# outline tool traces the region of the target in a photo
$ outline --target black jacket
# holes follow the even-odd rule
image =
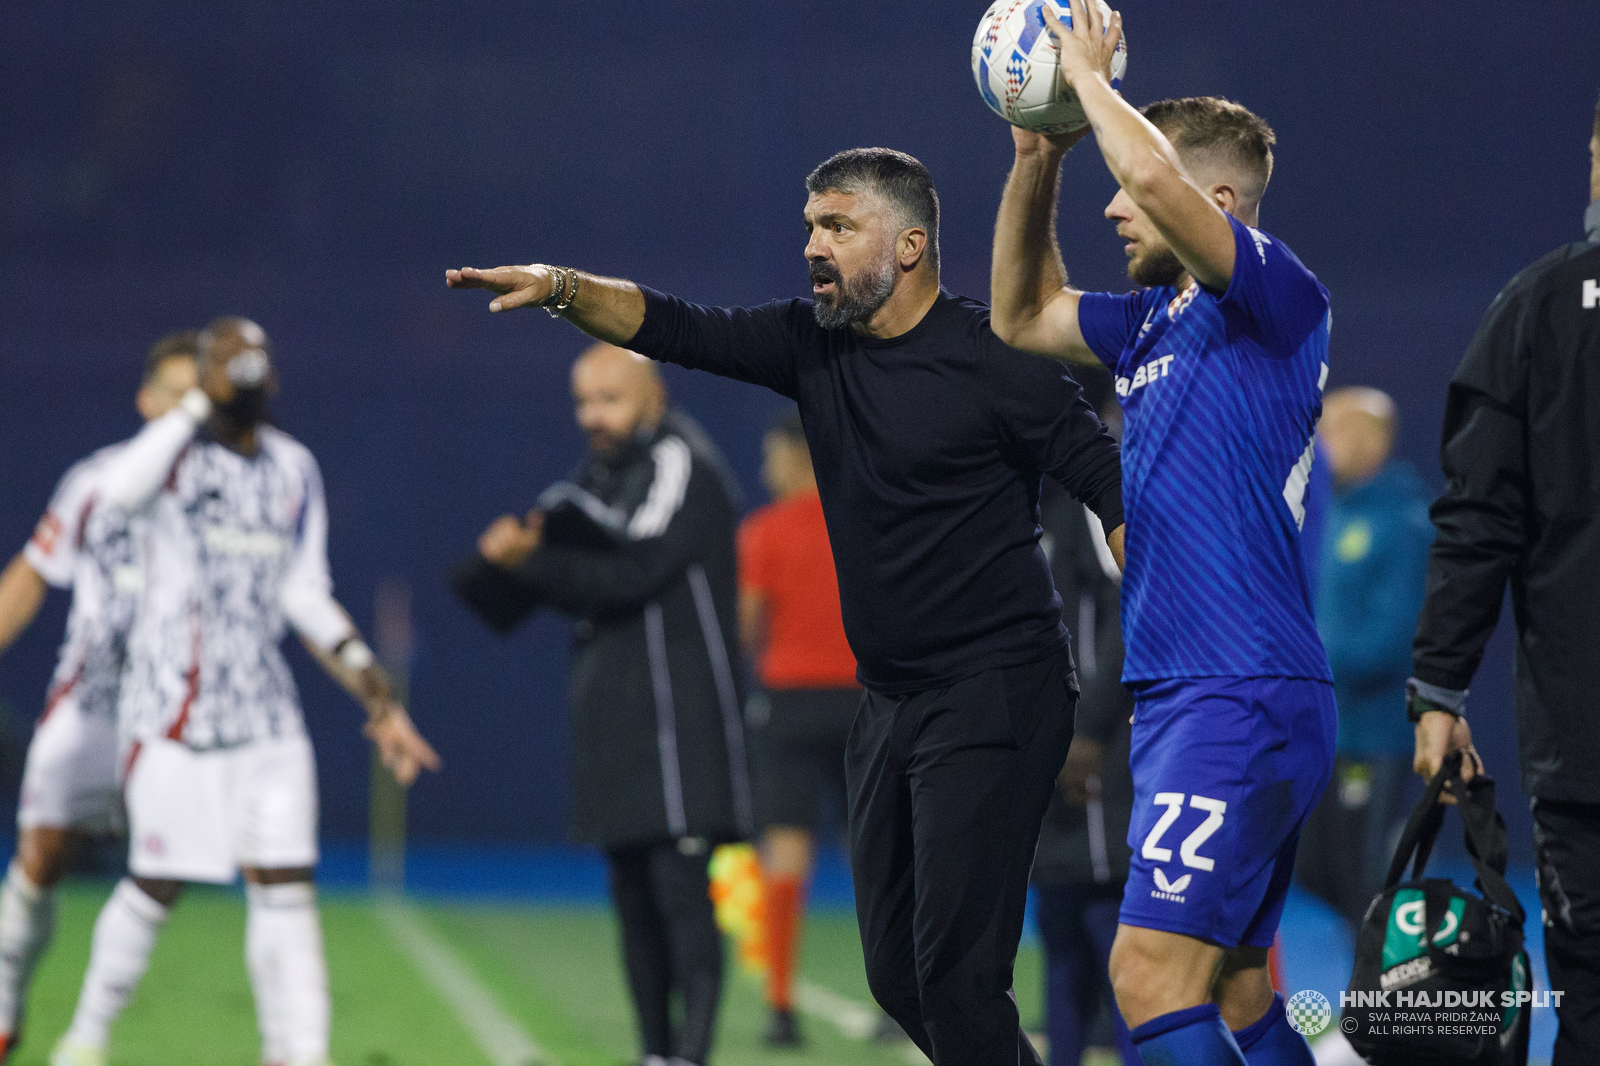
[[[536,607],[550,607],[577,619],[570,685],[571,713],[572,836],[580,842],[610,846],[686,837],[722,841],[746,837],[754,831],[737,662],[735,529],[737,489],[722,457],[693,419],[671,411],[655,433],[630,445],[620,457],[587,459],[568,483],[542,496],[541,505],[556,507],[563,519],[547,526],[547,541],[512,575],[475,556],[456,570],[455,585],[466,601],[495,628],[507,631]],[[583,525],[572,518],[575,505],[612,537],[549,534]]]
[[[1414,643],[1414,677],[1423,684],[1460,693],[1467,689],[1500,612],[1505,586],[1510,583],[1517,634],[1515,678],[1523,791],[1551,801],[1600,802],[1600,716],[1595,709],[1600,686],[1600,242],[1600,204],[1588,215],[1590,241],[1561,247],[1518,274],[1492,303],[1449,387],[1441,453],[1448,486],[1430,512],[1438,534],[1430,555],[1426,597]]]
[[[1100,802],[1088,806],[1069,803],[1058,788],[1044,816],[1032,878],[1040,884],[1122,884],[1127,878],[1131,853],[1127,841],[1133,801],[1133,782],[1129,764],[1130,716],[1133,712],[1133,696],[1120,680],[1123,663],[1118,581],[1105,569],[1110,562],[1101,534],[1091,530],[1088,511],[1058,487],[1046,481],[1042,502],[1042,523],[1054,581],[1061,596],[1071,632],[1081,691],[1076,710],[1075,734],[1099,742],[1103,750]]]

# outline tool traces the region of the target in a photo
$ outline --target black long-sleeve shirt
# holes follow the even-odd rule
[[[1120,453],[1073,379],[1057,364],[1012,350],[994,336],[984,304],[942,293],[918,325],[899,337],[880,340],[818,327],[809,300],[792,300],[742,310],[700,307],[645,289],[646,319],[629,346],[647,356],[765,386],[798,402],[818,481],[839,580],[844,624],[864,685],[889,695],[936,688],[990,669],[1036,661],[1066,646],[1067,632],[1039,538],[1040,474],[1050,475],[1099,515],[1108,531],[1122,524]]]
[[[1600,718],[1593,709],[1600,686],[1600,326],[1600,203],[1588,214],[1589,240],[1561,247],[1518,274],[1497,297],[1486,314],[1449,386],[1442,445],[1446,490],[1430,511],[1437,533],[1430,555],[1426,596],[1413,647],[1415,678],[1429,686],[1458,693],[1468,687],[1498,618],[1506,584],[1510,583],[1517,630],[1515,681],[1523,788],[1528,794],[1552,801],[1600,802]]]

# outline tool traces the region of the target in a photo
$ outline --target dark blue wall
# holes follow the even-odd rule
[[[443,289],[445,267],[538,259],[621,273],[704,301],[751,302],[803,292],[802,175],[826,154],[857,144],[887,144],[921,156],[941,185],[948,287],[983,296],[991,220],[1009,158],[1009,135],[973,90],[966,60],[978,2],[417,5],[197,2],[16,6],[0,42],[0,545],[21,545],[59,473],[81,454],[137,428],[130,402],[142,350],[159,333],[228,312],[257,317],[275,337],[284,384],[278,420],[321,458],[329,491],[337,592],[365,626],[378,580],[399,575],[415,587],[419,641],[415,713],[443,750],[448,770],[416,788],[412,824],[431,837],[557,837],[563,824],[565,628],[546,618],[507,641],[491,637],[449,599],[441,575],[492,515],[521,508],[580,454],[565,394],[566,365],[584,343],[573,330],[535,314],[490,318],[480,298]],[[1600,38],[1593,0],[1317,5],[1266,0],[1178,5],[1127,0],[1131,99],[1213,92],[1240,98],[1274,122],[1281,144],[1263,224],[1293,245],[1335,295],[1333,384],[1367,382],[1393,391],[1406,415],[1403,452],[1436,479],[1435,441],[1445,382],[1482,309],[1511,272],[1579,231]],[[327,832],[353,836],[364,828],[366,759],[351,706],[310,670],[299,670],[321,756]],[[1120,249],[1099,214],[1113,187],[1091,148],[1070,161],[1061,232],[1078,284],[1122,288]],[[757,432],[779,401],[748,387],[672,372],[670,386],[727,451],[754,501]],[[0,665],[0,696],[31,717],[47,675],[64,605],[58,602]],[[1491,768],[1514,778],[1504,640],[1485,666],[1477,709]]]

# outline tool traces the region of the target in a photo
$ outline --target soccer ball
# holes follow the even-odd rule
[[[972,47],[972,69],[979,90],[991,110],[1015,125],[1046,134],[1062,134],[1080,129],[1088,123],[1076,94],[1059,76],[1058,50],[1046,27],[1042,10],[1046,3],[1069,28],[1073,23],[1069,4],[1055,0],[996,0],[981,20]],[[1112,88],[1119,88],[1127,65],[1126,39],[1119,41],[1112,63]],[[1095,1],[1108,24],[1113,11],[1104,0]]]

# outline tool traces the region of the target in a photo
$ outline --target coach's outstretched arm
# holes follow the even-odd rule
[[[1121,16],[1115,12],[1108,27],[1094,3],[1072,0],[1073,28],[1067,29],[1048,7],[1043,8],[1047,26],[1060,48],[1060,70],[1078,96],[1106,163],[1119,185],[1151,220],[1190,276],[1211,291],[1226,291],[1232,276],[1236,239],[1224,208],[1185,175],[1173,146],[1164,135],[1110,86],[1110,60],[1121,34]],[[1234,191],[1224,188],[1219,195],[1234,195]],[[1254,224],[1254,218],[1240,218],[1246,224]]]
[[[991,324],[997,336],[1014,347],[1037,354],[1097,364],[1099,360],[1086,343],[1078,323],[1079,292],[1067,287],[1067,274],[1057,241],[1056,210],[1059,194],[1061,160],[1070,147],[1089,133],[1089,128],[1055,138],[1013,126],[1016,157],[1003,194],[996,222],[991,269]]]
[[[811,325],[810,306],[800,301],[749,308],[704,307],[619,279],[603,278],[557,266],[535,265],[484,270],[469,268],[447,271],[446,281],[451,288],[482,288],[498,294],[490,305],[491,311],[544,306],[594,337],[652,358],[766,387],[794,399],[796,386],[792,345],[798,318]]]
[[[490,269],[466,268],[447,270],[446,279],[448,287],[486,289],[498,295],[489,305],[490,312],[550,304],[564,298],[571,300],[560,314],[584,332],[600,340],[624,347],[638,332],[644,321],[646,306],[641,289],[633,282],[572,271],[569,277],[546,265],[533,264],[525,266],[507,266]],[[562,293],[555,293],[556,280],[564,281]]]

